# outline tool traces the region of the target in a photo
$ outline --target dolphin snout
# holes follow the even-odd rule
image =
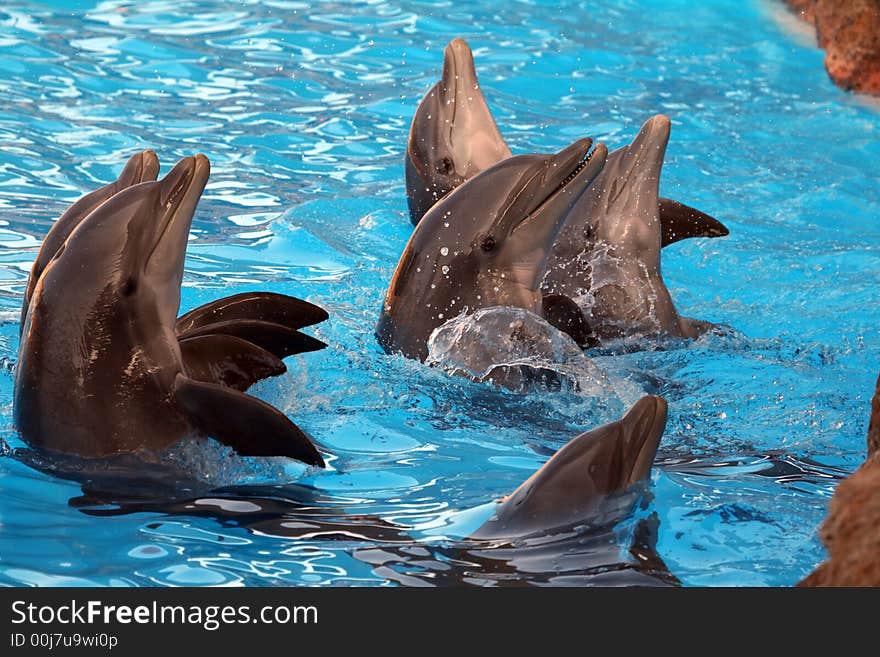
[[[583,138],[576,141],[553,156],[545,174],[545,181],[549,181],[559,177],[562,173],[562,181],[569,175],[575,172],[575,170],[587,156],[594,141],[590,138]]]
[[[447,45],[445,53],[447,56],[451,55],[460,62],[465,62],[473,60],[472,52],[469,46],[465,40],[461,38],[455,38]]]
[[[210,171],[210,165],[206,156],[201,154],[184,158],[162,179],[159,185],[160,219],[157,223],[153,246],[146,260],[147,272],[158,275],[174,272],[175,280],[181,276],[188,234],[196,207],[207,182]]]
[[[648,476],[667,422],[668,404],[664,398],[656,396],[646,396],[639,400],[626,414],[620,421],[624,432],[624,452],[625,461],[631,465],[632,469],[629,479],[630,483],[634,483]]]
[[[443,86],[447,92],[462,89],[472,89],[477,83],[477,76],[472,52],[466,41],[460,38],[456,38],[447,45],[444,51],[444,62],[442,78]]]
[[[210,165],[206,156],[199,154],[198,155],[185,157],[168,173],[162,181],[162,204],[168,210],[175,210],[171,206],[175,206],[180,203],[187,190],[194,187],[200,193],[207,181],[210,170]]]
[[[659,170],[662,165],[671,131],[671,120],[665,115],[659,114],[652,117],[645,122],[629,148],[634,152],[642,163],[648,165],[643,169],[653,174],[659,176]],[[641,171],[644,167],[637,167],[633,170]]]
[[[153,181],[157,178],[159,170],[159,163],[158,158],[155,152],[151,150],[146,150],[131,157],[126,164],[115,185],[116,191],[120,191],[136,184],[147,181]]]
[[[668,116],[661,114],[657,114],[650,118],[645,125],[651,132],[662,136],[665,133],[669,133],[671,129],[671,121]]]

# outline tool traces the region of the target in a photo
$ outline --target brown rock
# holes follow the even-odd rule
[[[829,553],[829,559],[797,585],[806,587],[829,586],[880,586],[880,455],[874,455],[853,474],[839,485],[830,503],[828,516],[821,528],[820,535]]]
[[[880,379],[879,377],[872,402],[872,407],[867,439],[869,456],[874,455],[880,448]]]
[[[828,515],[820,530],[820,536],[830,558],[797,585],[805,587],[834,586],[880,586],[880,448],[880,378],[878,383],[872,402],[872,409],[868,435],[868,460],[854,473],[839,485],[829,505]]]
[[[804,20],[812,24],[815,24],[815,4],[816,0],[785,0],[787,5],[790,10]]]
[[[819,46],[826,49],[825,66],[830,78],[841,88],[862,93],[880,95],[880,0],[786,0],[787,6],[795,13],[816,26]]]
[[[865,93],[880,94],[880,0],[816,0],[815,19],[820,46],[826,49],[825,65],[829,75],[836,84],[845,89]]]

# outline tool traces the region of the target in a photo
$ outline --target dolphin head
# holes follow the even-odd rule
[[[595,235],[597,239],[613,245],[618,253],[637,252],[644,256],[647,251],[659,262],[659,254],[661,246],[661,227],[659,215],[659,182],[667,145],[670,134],[670,120],[664,115],[655,115],[644,124],[635,138],[630,144],[611,153],[602,175],[593,187],[589,201],[592,208],[583,214],[595,222]]]
[[[540,313],[541,295],[539,290],[553,243],[571,207],[601,170],[607,154],[606,148],[599,143],[591,153],[592,140],[581,139],[556,154],[514,156],[501,161],[459,187],[432,208],[416,228],[401,258],[388,290],[377,330],[380,343],[388,350],[423,359],[427,356],[427,341],[432,331],[452,317],[488,306],[514,306]]]
[[[554,528],[561,528],[581,522],[588,522],[603,500],[616,493],[625,491],[648,478],[666,422],[668,405],[662,397],[646,396],[636,403],[621,419],[579,435],[563,447],[541,468],[503,501],[493,517],[473,534],[473,538],[507,538],[532,534]]]
[[[416,224],[434,203],[462,183],[486,168],[511,155],[494,121],[479,85],[472,53],[464,39],[455,39],[445,47],[443,73],[440,81],[434,85],[418,106],[411,126],[406,159],[407,190],[412,222]]]
[[[22,305],[20,327],[24,326],[27,310],[36,285],[46,267],[75,228],[96,208],[102,203],[120,191],[141,182],[156,180],[159,169],[158,159],[154,151],[146,150],[131,156],[117,180],[87,194],[70,206],[52,227],[44,239],[30,273]]]
[[[34,303],[39,304],[43,296],[44,282],[51,280],[51,294],[60,303],[66,298],[77,303],[84,313],[100,307],[101,312],[92,314],[100,317],[125,315],[154,316],[163,327],[173,328],[180,302],[180,290],[187,239],[196,205],[207,181],[210,163],[202,154],[182,159],[161,181],[145,182],[127,187],[101,204],[82,220],[56,252],[36,287]]]

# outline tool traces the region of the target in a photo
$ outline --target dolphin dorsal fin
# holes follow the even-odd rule
[[[220,385],[202,382],[177,374],[173,387],[173,393],[178,406],[193,427],[222,443],[231,447],[241,456],[282,456],[296,459],[310,465],[323,467],[325,462],[309,437],[286,416],[272,406],[256,398]]]
[[[661,227],[661,248],[683,239],[695,237],[707,237],[711,238],[729,235],[729,230],[718,220],[694,208],[670,199],[659,198],[659,212]]]
[[[180,340],[179,344],[185,369],[190,377],[199,381],[223,385],[243,392],[256,382],[269,377],[283,374],[286,370],[286,366],[277,356],[250,342],[234,336],[219,334],[210,334]]]

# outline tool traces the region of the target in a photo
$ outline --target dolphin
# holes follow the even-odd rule
[[[278,371],[278,357],[243,338],[214,331],[180,340],[176,325],[187,240],[196,205],[207,182],[210,166],[206,157],[199,155],[182,159],[161,181],[140,182],[116,192],[79,221],[43,268],[33,287],[23,325],[14,385],[14,423],[24,439],[36,449],[92,458],[162,449],[187,435],[209,435],[246,456],[288,456],[312,465],[324,465],[321,456],[309,438],[279,410],[236,389],[243,377],[253,379]],[[152,156],[143,157],[152,176]]]
[[[582,338],[588,346],[634,334],[656,334],[680,337],[697,337],[713,325],[681,317],[675,307],[661,275],[660,251],[664,243],[677,239],[690,224],[664,226],[660,216],[658,193],[660,174],[670,133],[670,121],[665,115],[656,115],[645,123],[632,143],[609,154],[606,166],[590,188],[572,208],[553,247],[542,289],[544,293],[576,300],[585,317],[568,320],[574,323],[584,322],[589,328],[589,338]],[[714,235],[726,234],[726,228],[716,222]]]
[[[467,180],[511,154],[495,123],[479,85],[472,53],[467,43],[461,38],[452,40],[445,48],[442,78],[428,92],[417,107],[410,129],[405,161],[405,173],[408,204],[412,224],[417,224],[434,203]]]
[[[591,151],[592,139],[580,139],[556,154],[514,156],[501,161],[457,188],[429,211],[415,229],[400,259],[385,298],[376,330],[379,343],[388,353],[398,353],[424,361],[428,354],[427,342],[432,332],[451,318],[490,306],[514,306],[541,314],[540,285],[545,273],[547,257],[567,213],[602,169],[608,150],[600,143]]]
[[[472,534],[470,538],[484,540],[511,539],[534,535],[588,521],[600,511],[602,503],[615,494],[627,492],[648,478],[666,424],[668,403],[661,397],[647,396],[639,400],[621,419],[586,432],[573,439],[557,452],[535,473],[500,503],[493,516]]]

